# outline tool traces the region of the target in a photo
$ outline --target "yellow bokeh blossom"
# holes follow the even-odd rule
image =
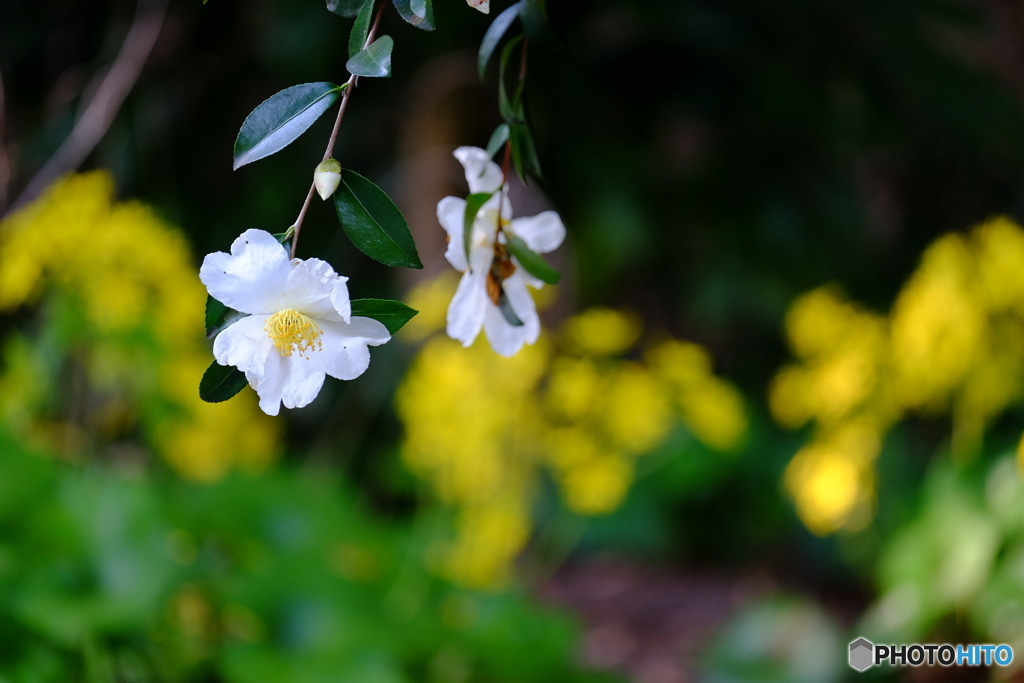
[[[747,423],[738,391],[712,374],[709,354],[694,344],[662,345],[642,362],[625,358],[640,337],[639,319],[625,312],[595,308],[568,319],[558,333],[506,359],[480,342],[467,349],[440,335],[427,338],[397,393],[396,405],[406,430],[401,455],[412,471],[428,482],[439,501],[454,512],[456,522],[452,536],[438,541],[433,550],[435,571],[464,584],[479,587],[500,586],[507,578],[511,564],[531,537],[533,500],[547,475],[569,510],[582,515],[606,515],[621,505],[637,474],[637,460],[663,442],[675,423],[685,424],[695,436],[716,448],[727,449],[739,442]],[[450,283],[419,286],[410,300],[415,307],[444,307]],[[443,314],[425,317],[437,332],[444,324]],[[423,324],[418,334],[429,334],[429,324]]]
[[[787,336],[798,361],[777,373],[770,391],[771,410],[781,424],[794,428],[813,423],[815,437],[793,457],[784,480],[802,521],[816,534],[854,528],[869,514],[874,461],[887,428],[912,412],[951,416],[951,449],[955,457],[966,458],[978,451],[985,428],[1024,393],[1024,230],[1006,218],[994,218],[963,234],[944,235],[927,248],[919,265],[898,294],[889,316],[875,316],[842,299],[834,288],[823,287],[796,299],[786,319]],[[849,435],[859,433],[869,435],[858,440]]]
[[[279,426],[259,413],[251,395],[213,406],[198,399],[197,382],[212,359],[203,333],[205,296],[184,236],[139,202],[115,202],[113,179],[103,171],[67,177],[0,224],[0,312],[40,304],[41,332],[8,336],[0,383],[6,390],[0,398],[0,414],[8,425],[26,434],[67,434],[86,426],[94,436],[93,447],[103,447],[94,437],[112,439],[139,429],[150,446],[183,474],[200,479],[215,479],[234,465],[257,467],[269,462],[279,450]],[[80,379],[75,392],[58,391],[59,373],[72,368]],[[57,413],[61,428],[38,429],[44,419],[51,421]],[[42,395],[50,396],[50,405],[43,405]]]

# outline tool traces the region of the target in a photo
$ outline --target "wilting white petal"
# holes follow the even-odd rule
[[[451,338],[461,342],[463,346],[470,346],[478,335],[483,323],[486,309],[493,304],[489,301],[486,290],[485,274],[481,271],[463,274],[456,292],[449,306],[447,314],[447,333]]]
[[[212,297],[230,308],[246,313],[270,313],[283,308],[283,293],[286,281],[291,268],[286,250],[274,237],[265,231],[250,229],[241,234],[231,245],[231,253],[217,252],[206,255],[200,270],[200,278]]]
[[[328,263],[320,259],[313,258],[296,263],[288,276],[284,292],[287,307],[297,310],[312,318],[319,320],[347,320],[351,310],[346,277],[338,275]]]
[[[502,356],[510,357],[516,354],[524,344],[533,344],[538,339],[540,330],[539,321],[534,303],[524,283],[514,275],[504,281],[505,293],[515,314],[524,324],[520,326],[511,325],[497,306],[489,305],[484,320],[484,327],[486,335],[493,349]]]
[[[485,150],[475,147],[464,146],[456,149],[453,154],[464,167],[466,179],[471,193],[496,192],[501,186],[503,182],[503,175],[500,167],[492,161]]]
[[[560,246],[566,236],[566,229],[558,213],[554,211],[546,211],[535,216],[515,218],[511,221],[510,230],[512,234],[522,238],[529,248],[535,252],[540,253],[550,252]]]
[[[466,265],[464,238],[464,228],[465,200],[454,197],[445,197],[437,204],[437,217],[440,224],[447,234],[448,240],[445,256],[449,263],[458,271],[466,271]]]

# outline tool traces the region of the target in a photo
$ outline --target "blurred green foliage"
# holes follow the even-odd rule
[[[153,478],[135,471],[94,465],[71,466],[40,453],[29,453],[7,435],[0,432],[0,635],[0,679],[14,683],[37,681],[363,681],[380,683],[425,682],[613,681],[609,677],[584,673],[571,661],[576,629],[567,618],[536,606],[517,592],[485,595],[469,592],[429,577],[418,558],[430,531],[428,527],[382,522],[367,514],[351,485],[333,471],[272,471],[259,475],[235,475],[211,486]]]

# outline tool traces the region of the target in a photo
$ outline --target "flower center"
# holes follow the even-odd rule
[[[284,309],[266,319],[264,329],[283,357],[290,357],[296,350],[300,356],[307,357],[309,351],[322,348],[322,329],[313,319],[292,309]]]

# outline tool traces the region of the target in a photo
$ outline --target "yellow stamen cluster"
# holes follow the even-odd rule
[[[313,319],[292,309],[284,309],[266,319],[264,330],[272,340],[282,356],[289,357],[297,350],[300,356],[308,357],[306,353],[314,349],[318,350],[322,348],[322,329]]]

